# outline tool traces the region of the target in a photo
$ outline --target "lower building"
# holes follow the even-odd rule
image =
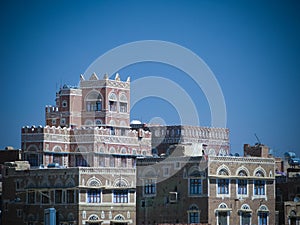
[[[29,164],[22,162],[16,162],[14,163],[7,163],[3,172],[3,224],[10,225],[20,224],[35,225],[40,225],[44,224],[44,212],[48,209],[54,209],[56,212],[56,224],[63,225],[87,225],[91,224],[95,225],[106,224],[136,225],[135,216],[135,169],[129,168],[104,168],[86,167],[30,169]]]
[[[181,156],[183,157],[153,158],[148,158],[138,159],[137,164],[137,224],[190,224],[233,225],[242,224],[271,225],[275,224],[275,162],[273,158],[250,157],[216,156],[205,156],[193,157]]]

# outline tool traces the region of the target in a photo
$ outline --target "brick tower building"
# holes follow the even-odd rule
[[[56,94],[56,106],[46,106],[45,112],[46,116],[46,127],[22,127],[22,148],[26,160],[30,162],[31,166],[47,165],[51,163],[57,163],[63,166],[90,166],[113,167],[134,167],[135,163],[135,159],[138,155],[151,156],[151,136],[150,132],[142,130],[132,130],[130,127],[130,77],[125,81],[120,80],[119,74],[117,74],[114,80],[109,79],[106,74],[103,79],[99,79],[94,72],[87,81],[81,74],[79,87],[72,87],[65,84]]]

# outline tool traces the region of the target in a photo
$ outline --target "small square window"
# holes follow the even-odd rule
[[[63,125],[67,124],[66,123],[66,119],[65,118],[61,118],[60,124]]]

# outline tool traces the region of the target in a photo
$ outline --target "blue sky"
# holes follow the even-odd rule
[[[176,43],[189,49],[202,58],[214,73],[222,89],[226,103],[227,115],[227,126],[230,130],[231,151],[241,153],[244,143],[255,144],[255,132],[262,142],[269,146],[279,155],[286,151],[293,151],[300,155],[300,148],[298,143],[300,122],[299,88],[300,42],[300,1],[248,1],[243,1],[0,1],[1,47],[1,90],[2,94],[1,119],[0,148],[10,145],[20,149],[20,128],[26,125],[44,125],[44,106],[54,104],[56,90],[63,83],[75,85],[79,83],[79,77],[96,58],[113,48],[129,42],[143,40],[162,40]],[[124,68],[120,71],[121,79],[125,79],[130,75],[132,80],[147,76],[161,76],[172,80],[188,91],[199,111],[201,125],[209,126],[211,122],[209,106],[203,93],[187,75],[177,69],[160,63],[141,63]],[[141,100],[132,110],[132,119],[136,118],[147,122],[154,117],[161,117],[169,124],[178,124],[178,115],[169,103],[157,98]]]

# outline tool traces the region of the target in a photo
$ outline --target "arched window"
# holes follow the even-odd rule
[[[230,210],[225,203],[221,203],[217,209],[216,208],[217,214],[217,224],[220,225],[228,225],[229,223],[229,217],[231,208]]]
[[[196,223],[200,223],[200,213],[199,209],[197,205],[194,204],[190,206],[188,212],[188,218],[189,224]]]
[[[85,100],[86,106],[86,111],[101,111],[102,109],[102,97],[100,93],[95,91],[92,91],[87,95]]]
[[[126,113],[128,109],[127,108],[128,101],[126,96],[123,92],[120,96],[119,101],[120,101],[119,105],[120,103],[120,112],[122,113]]]
[[[115,93],[110,93],[108,98],[109,102],[109,111],[117,111],[117,97]]]
[[[252,211],[249,206],[250,205],[244,204],[241,207],[240,211],[239,209],[241,223],[239,224],[243,225],[247,225],[251,224],[251,215]]]
[[[254,181],[254,195],[260,196],[264,196],[266,194],[265,191],[265,180],[261,179],[257,179],[255,180]],[[263,171],[259,169],[257,171],[256,169],[255,176],[258,178],[263,178],[264,176],[264,171]]]
[[[261,205],[258,210],[258,225],[267,225],[268,223],[269,211],[267,207],[268,206],[262,205]]]

